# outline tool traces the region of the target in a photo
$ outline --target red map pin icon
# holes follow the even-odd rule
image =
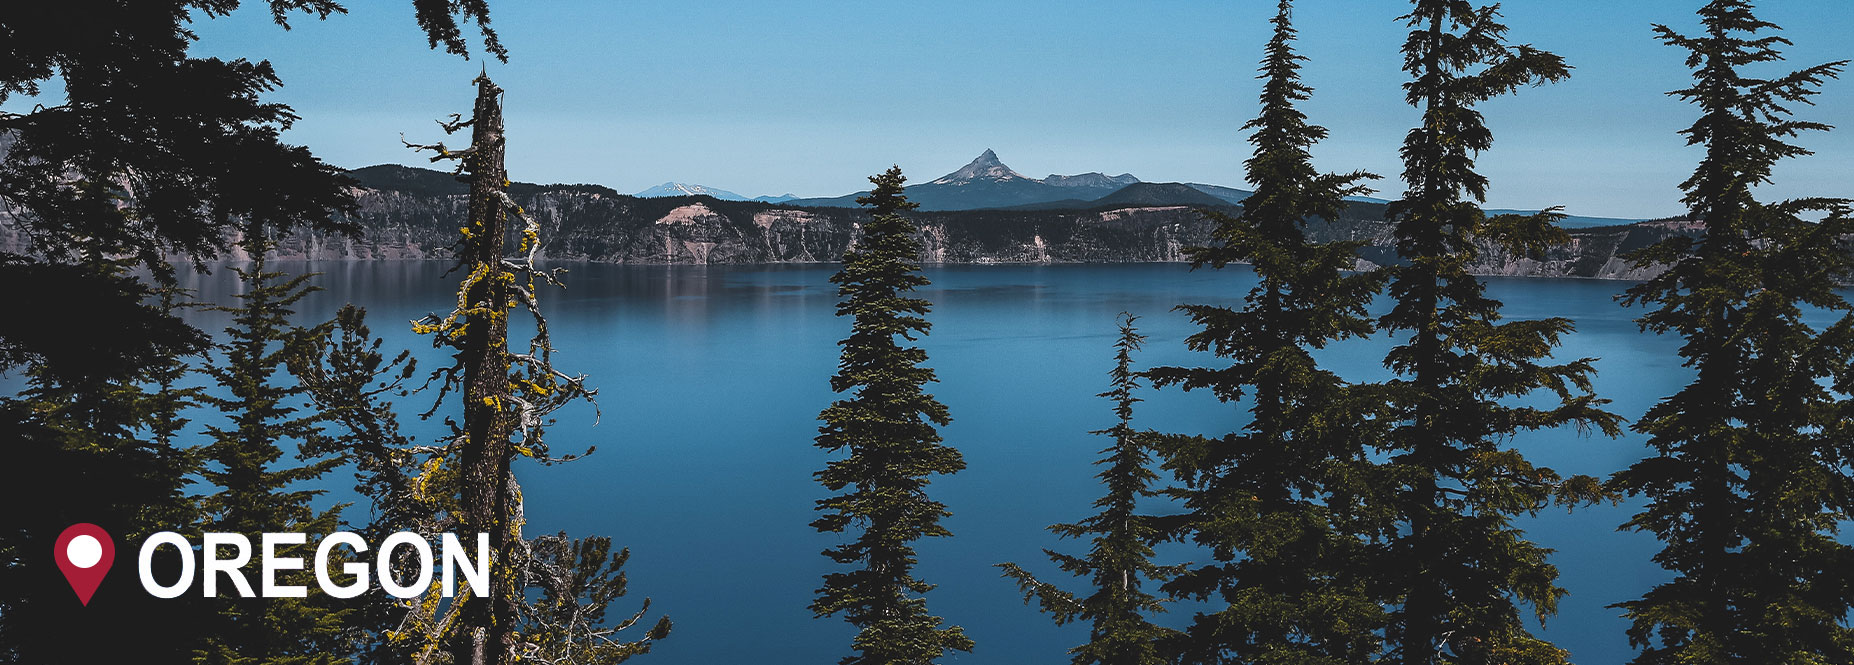
[[[62,532],[56,541],[54,555],[57,563],[82,604],[87,605],[112,564],[114,553],[113,542],[107,532],[94,524],[80,523],[70,526]]]

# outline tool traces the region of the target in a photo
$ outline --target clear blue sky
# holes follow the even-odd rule
[[[1130,172],[1148,181],[1191,181],[1240,186],[1247,145],[1237,128],[1255,112],[1254,69],[1275,3],[1263,0],[1146,3],[733,1],[689,2],[502,0],[492,3],[493,19],[513,57],[507,65],[490,60],[489,73],[507,90],[511,172],[518,181],[599,183],[630,193],[669,180],[710,185],[744,194],[838,195],[861,188],[866,176],[897,162],[919,183],[955,169],[988,147],[1025,175]],[[1693,28],[1695,0],[1513,0],[1503,5],[1513,39],[1557,51],[1576,67],[1571,80],[1486,104],[1497,145],[1480,162],[1493,183],[1490,206],[1524,208],[1563,204],[1576,214],[1645,217],[1679,212],[1677,187],[1697,157],[1674,132],[1691,121],[1692,109],[1662,93],[1688,82],[1681,52],[1652,40],[1650,22]],[[441,138],[432,120],[468,108],[479,63],[428,50],[404,0],[352,0],[349,14],[320,22],[299,18],[288,33],[273,26],[260,6],[197,24],[200,54],[270,59],[286,84],[270,98],[293,105],[304,119],[285,136],[340,166],[423,162],[397,143],[401,131],[417,143]],[[1308,83],[1318,88],[1306,111],[1333,134],[1315,153],[1322,169],[1368,169],[1392,177],[1399,171],[1396,150],[1416,115],[1401,100],[1398,47],[1406,30],[1393,21],[1409,4],[1387,0],[1303,0],[1296,12]],[[1832,84],[1804,116],[1849,127],[1803,139],[1818,155],[1785,166],[1767,196],[1854,194],[1854,82],[1853,78]],[[1854,7],[1844,0],[1771,0],[1760,14],[1785,27],[1795,64],[1854,58]],[[1400,185],[1388,179],[1380,188],[1393,197]]]

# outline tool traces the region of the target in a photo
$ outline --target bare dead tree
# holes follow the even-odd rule
[[[437,384],[439,394],[427,416],[437,411],[452,392],[462,398],[463,422],[447,419],[452,431],[445,444],[408,450],[424,459],[409,489],[422,500],[443,503],[445,515],[418,530],[489,534],[492,562],[488,593],[483,599],[462,593],[448,602],[440,600],[436,588],[408,604],[409,611],[393,638],[413,644],[414,662],[495,665],[573,651],[577,642],[598,642],[609,657],[586,662],[613,663],[648,649],[650,643],[668,633],[666,618],[639,640],[622,644],[612,636],[636,620],[609,629],[587,625],[556,629],[546,617],[603,617],[604,605],[623,592],[619,561],[586,575],[564,578],[592,586],[605,584],[605,576],[619,576],[618,593],[594,593],[560,584],[560,575],[549,574],[559,557],[535,556],[536,547],[552,552],[549,539],[524,540],[522,496],[510,465],[518,455],[547,464],[573,460],[581,455],[552,456],[542,436],[555,411],[576,399],[591,402],[597,391],[587,387],[584,376],[565,373],[553,367],[549,327],[539,305],[537,285],[563,286],[564,269],[537,268],[541,226],[508,196],[501,90],[485,74],[475,80],[478,92],[472,117],[454,116],[438,123],[448,134],[471,128],[471,145],[459,151],[437,144],[405,144],[412,149],[435,152],[432,161],[456,161],[454,173],[470,184],[468,221],[460,230],[455,271],[464,273],[454,308],[446,315],[433,314],[413,322],[415,331],[433,336],[434,345],[454,350],[452,364],[432,372],[426,386]],[[509,316],[525,310],[536,330],[523,352],[510,349],[508,336]],[[538,613],[527,607],[523,591],[533,586],[556,601],[556,612]],[[561,609],[558,605],[584,602],[587,610]],[[511,230],[511,217],[522,225]]]

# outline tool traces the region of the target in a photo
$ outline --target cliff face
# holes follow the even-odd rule
[[[734,264],[836,261],[854,241],[868,216],[860,210],[836,208],[798,208],[753,202],[722,201],[706,197],[635,198],[587,188],[534,188],[511,195],[543,227],[541,255],[554,260],[655,264]],[[1182,248],[1208,241],[1210,225],[1194,210],[1181,206],[1156,206],[1103,211],[975,211],[914,213],[923,241],[922,261],[933,263],[1143,262],[1183,260]],[[466,205],[463,195],[429,195],[367,189],[357,191],[360,239],[342,239],[301,232],[280,246],[280,256],[293,259],[346,260],[450,258],[450,247],[464,221]]]
[[[737,264],[835,261],[855,240],[867,213],[847,208],[804,208],[748,201],[722,201],[707,197],[635,198],[597,186],[515,184],[510,195],[544,227],[541,255],[552,260],[655,264]],[[980,210],[913,213],[923,239],[923,263],[1173,262],[1185,260],[1184,248],[1209,243],[1212,224],[1192,208],[1180,205],[1139,205],[1097,210]],[[364,231],[358,239],[303,233],[283,240],[280,258],[319,260],[406,260],[451,258],[451,246],[464,222],[467,206],[462,186],[443,173],[398,167],[373,167],[355,192],[359,207],[354,219]],[[1659,269],[1631,269],[1618,255],[1671,235],[1695,233],[1694,225],[1676,221],[1573,230],[1571,242],[1536,258],[1516,257],[1489,247],[1473,265],[1475,273],[1489,275],[1646,279]],[[1360,267],[1394,262],[1390,226],[1382,220],[1383,204],[1358,203],[1335,222],[1315,224],[1310,230],[1319,239],[1359,239],[1371,244],[1360,252]],[[0,211],[0,251],[31,252],[27,240]]]

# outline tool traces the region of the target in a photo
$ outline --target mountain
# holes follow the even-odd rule
[[[1016,181],[1035,182],[1034,180],[1021,175],[1002,163],[993,150],[988,148],[980,155],[965,166],[928,184],[962,186],[981,181],[1000,182]]]
[[[383,191],[399,191],[420,196],[440,196],[468,193],[468,185],[458,180],[458,176],[434,170],[391,164],[384,164],[352,170],[347,173],[363,187]]]
[[[1226,199],[1207,193],[1195,186],[1182,183],[1146,183],[1142,182],[1129,185],[1108,195],[1090,202],[1091,207],[1163,206],[1220,207],[1231,205]]]
[[[786,194],[777,196],[758,196],[746,200],[765,203],[781,203],[799,198],[791,193]]]
[[[1102,197],[1088,200],[1068,199],[1009,207],[1004,210],[1024,211],[1037,210],[1107,210],[1130,207],[1168,207],[1223,208],[1238,205],[1226,200],[1204,192],[1195,185],[1183,183],[1159,183],[1137,182],[1116,190]]]
[[[1228,203],[1239,203],[1253,194],[1254,192],[1227,187],[1197,183],[1185,183],[1186,186],[1217,198]]]
[[[1071,176],[1056,176],[1043,180],[1029,178],[1003,164],[993,150],[987,149],[970,163],[950,173],[925,183],[906,187],[905,191],[909,200],[917,203],[926,211],[965,210],[1015,207],[1073,199],[1087,201],[1109,194],[1130,183],[1139,182],[1132,175],[1110,176],[1094,173]],[[856,207],[855,199],[868,193],[864,191],[838,197],[797,199],[785,202],[790,205],[810,207]],[[1050,183],[1051,178],[1061,184]]]
[[[1052,174],[1041,180],[1043,183],[1059,187],[1090,189],[1105,189],[1110,191],[1142,181],[1131,174],[1123,174],[1116,176],[1108,176],[1098,172],[1090,172],[1081,174],[1068,176]]]
[[[691,184],[672,182],[667,182],[660,185],[652,187],[636,194],[639,198],[670,197],[676,196],[707,195],[721,200],[740,201],[750,200],[745,197],[729,191],[697,184]]]

